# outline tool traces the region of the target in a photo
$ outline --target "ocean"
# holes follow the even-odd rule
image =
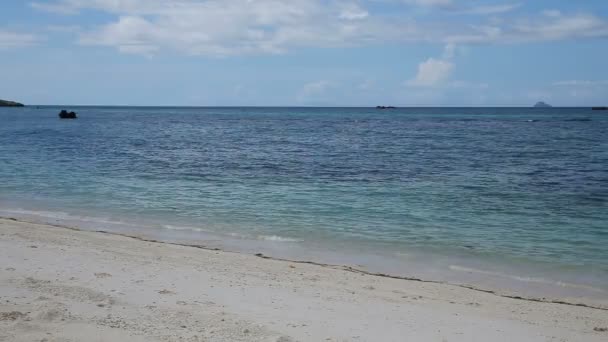
[[[590,299],[608,299],[608,115],[585,108],[403,108],[385,111],[372,108],[273,108],[65,107],[78,113],[78,120],[60,120],[56,114],[64,107],[35,106],[23,108],[0,108],[0,216],[141,236],[173,242],[197,244],[229,250],[358,267],[370,271],[464,285],[532,297]]]

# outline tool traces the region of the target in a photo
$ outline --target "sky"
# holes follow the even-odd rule
[[[608,0],[184,0],[0,0],[0,98],[32,104],[225,106],[364,106],[386,105],[409,106],[529,106],[541,100],[556,106],[608,105]]]

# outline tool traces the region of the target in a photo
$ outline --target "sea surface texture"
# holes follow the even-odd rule
[[[359,108],[194,108],[72,107],[80,117],[75,120],[59,120],[59,107],[0,108],[0,215],[100,230],[108,230],[249,252],[258,251],[281,257],[351,265],[374,271],[464,284],[538,296],[608,298],[608,114],[584,108],[414,108],[387,110]]]

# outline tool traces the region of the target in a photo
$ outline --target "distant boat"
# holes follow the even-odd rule
[[[598,106],[600,107],[592,107],[592,110],[608,110],[608,107]]]
[[[67,110],[62,110],[59,114],[59,118],[62,119],[76,119],[77,117],[76,113],[72,111],[70,112],[65,111]]]
[[[381,110],[388,109],[394,109],[397,107],[391,106],[376,106],[376,109],[383,109]]]
[[[534,105],[534,108],[549,108],[553,107],[551,105],[546,103],[542,101],[538,102]]]

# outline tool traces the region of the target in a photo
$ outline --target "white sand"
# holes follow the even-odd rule
[[[0,220],[0,341],[316,341],[567,341],[608,341],[608,332],[600,331],[608,327],[608,311],[577,306],[517,300],[449,285],[426,283],[366,275],[320,266],[264,259],[254,256],[142,241],[128,237],[4,220]]]

